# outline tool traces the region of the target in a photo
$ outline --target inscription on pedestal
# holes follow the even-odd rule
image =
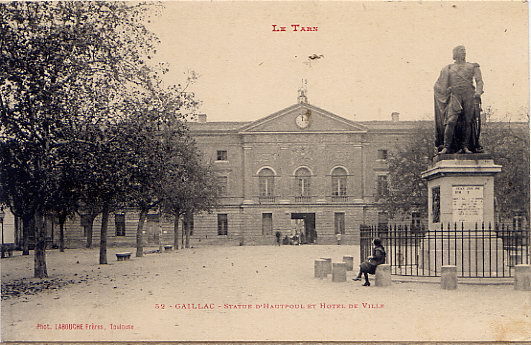
[[[452,187],[452,220],[456,223],[481,223],[483,220],[484,187],[485,186],[464,185]]]

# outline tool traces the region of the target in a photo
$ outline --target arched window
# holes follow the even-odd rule
[[[333,199],[342,199],[346,198],[347,194],[347,173],[344,168],[340,167],[336,167],[332,172],[332,195]]]
[[[259,171],[259,196],[261,200],[266,201],[274,201],[274,173],[270,168],[264,168]]]
[[[295,176],[297,185],[297,192],[296,197],[297,201],[307,201],[311,195],[310,193],[311,181],[311,174],[310,170],[304,167],[302,167],[296,170]]]

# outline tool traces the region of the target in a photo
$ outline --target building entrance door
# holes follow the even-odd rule
[[[317,233],[315,227],[315,213],[291,213],[291,219],[295,219],[302,220],[302,224],[301,225],[304,233],[305,243],[316,243],[317,237]]]

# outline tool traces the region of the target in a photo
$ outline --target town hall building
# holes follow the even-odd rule
[[[208,122],[205,115],[200,115],[197,122],[189,124],[191,134],[195,139],[206,160],[213,163],[222,192],[220,206],[211,213],[194,215],[193,224],[194,229],[192,238],[206,242],[223,240],[246,244],[270,244],[275,242],[275,232],[281,232],[282,236],[298,234],[308,243],[334,243],[339,233],[343,243],[358,243],[360,225],[386,222],[386,215],[379,206],[378,199],[387,190],[387,153],[411,135],[416,122],[399,122],[399,113],[393,113],[391,121],[355,122],[308,103],[305,94],[301,93],[296,104],[252,122]]]

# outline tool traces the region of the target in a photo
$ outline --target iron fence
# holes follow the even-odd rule
[[[395,225],[360,226],[360,262],[365,260],[371,255],[373,238],[380,238],[386,250],[386,263],[391,265],[391,274],[410,276],[440,276],[442,265],[457,265],[458,276],[465,278],[490,278],[513,277],[515,264],[530,264],[530,232],[528,227],[523,228],[502,224],[491,226],[491,224],[476,224],[467,227],[463,224],[450,224],[442,225],[438,230],[429,230],[420,226],[410,226],[406,224],[393,224]]]

